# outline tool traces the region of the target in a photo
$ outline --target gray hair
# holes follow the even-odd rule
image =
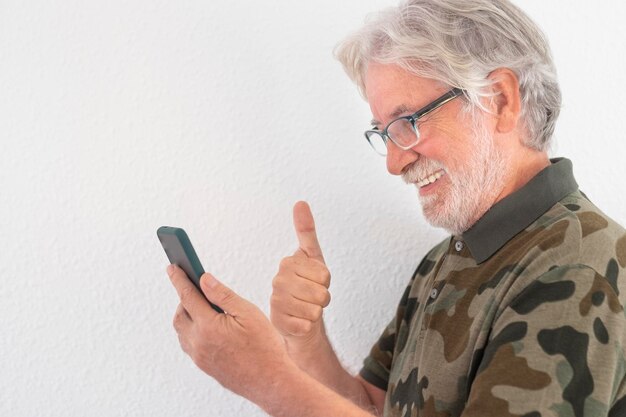
[[[364,80],[369,61],[387,64],[396,64],[421,77],[434,79],[453,87],[462,88],[473,106],[484,109],[480,102],[480,98],[491,96],[486,92],[491,83],[486,77],[497,68],[509,68],[518,76],[521,101],[521,116],[525,129],[525,146],[544,151],[548,149],[560,109],[561,95],[551,54],[546,38],[536,24],[522,11],[507,0],[405,0],[400,5],[369,16],[364,26],[335,47],[335,55],[351,78],[358,86],[363,96],[367,98]]]

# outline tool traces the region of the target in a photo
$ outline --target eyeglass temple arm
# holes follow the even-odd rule
[[[459,88],[454,88],[449,91],[426,107],[421,111],[418,117],[421,117],[431,112],[441,106],[445,104],[455,98],[463,94],[463,90]]]

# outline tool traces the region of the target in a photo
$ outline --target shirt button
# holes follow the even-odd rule
[[[435,299],[436,299],[438,295],[438,291],[435,287],[434,289],[432,289],[430,294],[430,298],[434,300]]]
[[[457,241],[455,244],[455,249],[458,253],[459,252],[463,249],[464,245],[462,241]]]

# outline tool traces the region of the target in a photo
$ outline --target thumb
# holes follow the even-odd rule
[[[241,297],[232,290],[220,282],[213,275],[206,273],[202,275],[200,282],[203,293],[210,302],[216,305],[225,311],[230,315],[235,317],[239,316],[247,310],[250,304],[248,301]]]
[[[293,212],[293,221],[300,248],[307,256],[325,263],[320,245],[319,244],[316,232],[314,220],[309,205],[303,201],[299,201],[294,205]]]

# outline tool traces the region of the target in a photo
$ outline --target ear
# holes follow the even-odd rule
[[[517,75],[510,68],[498,68],[490,73],[487,78],[492,81],[492,89],[494,94],[493,103],[497,118],[496,130],[500,133],[509,133],[515,130],[518,126],[521,113],[521,101],[519,89],[519,83]]]

